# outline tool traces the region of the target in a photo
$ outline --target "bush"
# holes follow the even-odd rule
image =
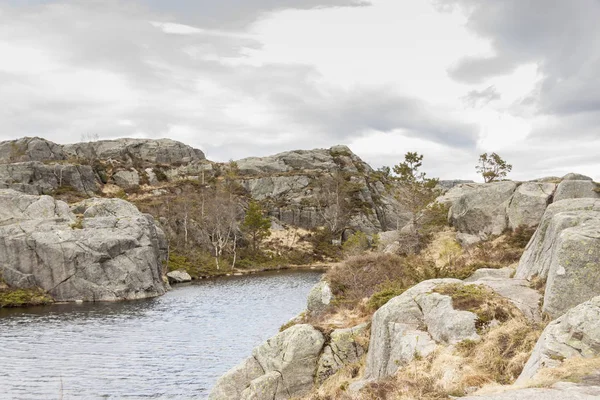
[[[402,294],[407,288],[403,287],[403,282],[386,282],[380,285],[380,290],[372,295],[367,304],[367,305],[371,310],[376,311],[388,302],[389,300]]]
[[[27,289],[9,289],[0,290],[0,308],[31,306],[44,305],[52,303],[54,300],[43,290],[39,288]]]
[[[536,230],[536,228],[529,227],[525,225],[519,225],[519,226],[512,231],[513,232],[508,233],[506,243],[511,246],[516,248],[520,248],[524,249],[526,247]]]
[[[360,231],[357,231],[343,244],[342,249],[343,253],[346,257],[359,255],[364,252],[370,248],[370,244],[369,239],[366,234]]]

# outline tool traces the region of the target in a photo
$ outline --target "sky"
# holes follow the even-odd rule
[[[509,177],[523,180],[580,172],[600,180],[600,17],[600,0],[301,0],[0,0],[0,141],[35,135],[63,144],[91,138],[171,138],[202,149],[210,160],[225,161],[298,149],[324,148],[343,143],[375,168],[400,163],[408,150],[424,154],[423,170],[434,178],[481,180],[474,169],[480,154],[495,151],[514,167]]]

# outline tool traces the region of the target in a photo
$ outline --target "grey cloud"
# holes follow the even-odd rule
[[[51,50],[61,69],[75,74],[87,70],[107,71],[122,79],[133,96],[133,100],[86,97],[86,86],[74,95],[43,90],[40,84],[45,78],[44,74],[16,73],[12,76],[0,76],[0,97],[6,105],[0,111],[5,136],[41,135],[60,142],[77,142],[82,134],[95,133],[105,139],[143,133],[146,137],[165,137],[174,126],[186,126],[193,131],[180,139],[207,150],[209,157],[227,159],[269,152],[346,143],[372,129],[386,132],[401,129],[408,135],[457,147],[474,147],[476,140],[476,128],[444,115],[423,102],[392,93],[385,88],[369,88],[350,90],[322,86],[316,82],[320,76],[314,68],[301,65],[268,64],[257,67],[244,64],[232,65],[219,61],[224,57],[241,58],[243,49],[261,45],[242,36],[203,34],[186,35],[166,34],[148,21],[161,20],[161,15],[117,2],[89,3],[77,2],[64,5],[53,4],[26,10],[11,8],[0,14],[0,38],[11,34],[12,43],[29,45],[34,37],[39,46]],[[232,119],[228,112],[229,105],[239,100],[261,105],[277,118],[272,124],[256,126]],[[223,93],[213,94],[196,85],[198,80],[209,82]],[[16,82],[23,86],[18,89],[13,88]]]
[[[591,132],[598,132],[596,123],[600,114],[600,76],[597,72],[600,68],[600,2],[596,0],[563,1],[559,0],[511,0],[488,2],[472,0],[437,0],[443,6],[459,6],[468,16],[468,27],[482,37],[490,40],[495,54],[492,58],[472,58],[459,61],[457,65],[449,71],[450,76],[459,81],[476,83],[490,77],[510,73],[517,66],[530,63],[536,64],[542,77],[540,84],[523,102],[514,106],[515,114],[523,114],[533,110],[533,114],[560,117],[559,126],[554,128],[546,127],[545,132],[535,131],[536,135],[544,134],[548,136],[564,135],[566,131],[562,126],[569,127],[569,137],[589,136]],[[587,126],[584,121],[596,124]],[[585,116],[579,114],[594,114]]]
[[[478,108],[488,104],[493,101],[501,99],[501,94],[497,90],[495,86],[490,86],[485,89],[480,91],[476,90],[469,91],[461,100],[468,106],[474,108]]]

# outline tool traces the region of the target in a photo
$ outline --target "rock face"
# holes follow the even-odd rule
[[[166,259],[167,245],[163,232],[156,226],[152,217],[142,214],[131,204],[119,199],[91,199],[79,204],[73,211],[83,215],[76,217],[66,204],[46,196],[32,196],[9,190],[0,190],[0,236],[4,237],[0,244],[0,271],[5,281],[12,287],[28,288],[38,286],[47,291],[58,301],[107,301],[146,298],[164,294],[167,288],[162,279],[162,262]]]
[[[326,310],[330,306],[333,296],[331,289],[328,283],[324,281],[321,281],[314,286],[311,290],[308,296],[307,305],[307,309],[308,313],[315,314],[319,314]]]
[[[333,375],[343,367],[359,361],[367,349],[360,342],[360,337],[365,335],[369,327],[367,323],[351,328],[334,330],[331,334],[329,343],[325,347],[319,361],[316,376],[316,384],[319,385],[329,377]]]
[[[490,235],[500,235],[507,227],[507,211],[512,197],[517,187],[516,182],[496,182],[491,184],[480,185],[464,192],[452,205],[450,211],[450,222],[454,226],[461,232],[476,235],[483,237]]]
[[[62,164],[47,165],[37,161],[25,162],[9,164],[0,164],[0,188],[5,188],[12,189],[26,193],[38,195],[43,194],[51,194],[60,188],[69,188],[80,193],[86,194],[91,196],[99,190],[94,172],[90,166],[84,165]]]
[[[551,183],[525,182],[519,186],[513,195],[507,210],[508,222],[508,227],[514,229],[522,225],[529,227],[534,227],[538,225],[547,207],[551,202],[557,185]]]
[[[139,188],[140,182],[140,177],[137,171],[132,169],[133,170],[124,170],[116,172],[113,176],[113,179],[116,185],[126,190],[130,190]]]
[[[558,201],[567,199],[590,198],[600,198],[600,193],[595,191],[599,186],[590,180],[565,180],[560,183],[557,188],[554,201]]]
[[[54,161],[65,160],[66,156],[61,146],[44,139],[36,137],[32,138],[26,137],[20,139],[0,142],[0,163],[12,163],[32,161]]]
[[[304,396],[312,387],[319,356],[325,342],[323,335],[310,325],[295,325],[280,333],[253,350],[253,357],[220,378],[208,399],[215,400],[242,399],[247,400],[251,399],[262,400],[273,399],[280,400]]]
[[[200,161],[205,159],[204,153],[198,150],[179,142],[169,139],[160,139],[156,140],[142,139],[118,139],[116,140],[106,140],[84,143],[79,143],[63,146],[64,152],[67,156],[88,159],[98,159],[119,161],[127,165],[131,165],[135,163],[156,164],[164,164],[168,165],[189,163],[195,161]]]
[[[392,375],[402,366],[414,359],[415,355],[426,356],[436,349],[437,343],[454,344],[466,339],[478,339],[475,323],[477,316],[470,312],[453,310],[451,297],[430,292],[441,284],[462,283],[458,279],[436,279],[422,282],[391,300],[374,314],[372,324],[370,341],[365,373],[365,379],[378,379]]]
[[[536,276],[547,280],[544,299],[543,311],[555,318],[561,315],[567,310],[600,294],[600,283],[597,278],[600,271],[600,200],[590,199],[575,199],[556,202],[548,208],[538,228],[521,259],[515,277],[531,279]]]
[[[384,184],[381,177],[374,173],[370,166],[365,163],[346,146],[335,146],[329,149],[301,150],[282,153],[268,157],[243,159],[236,162],[238,166],[242,184],[252,197],[268,204],[269,214],[287,224],[310,229],[324,224],[333,210],[319,206],[324,202],[322,198],[332,193],[322,184],[336,176],[343,176],[346,181],[346,186],[352,186],[351,192],[343,194],[343,198],[351,198],[354,208],[348,218],[348,228],[369,233],[375,233],[403,226],[410,218]]]
[[[566,359],[576,357],[590,358],[597,357],[600,349],[600,296],[579,305],[548,325],[542,334],[535,347],[516,384],[522,383],[534,377],[541,368],[550,368],[559,366]]]

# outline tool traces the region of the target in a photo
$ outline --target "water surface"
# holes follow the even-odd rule
[[[277,332],[280,326],[305,308],[307,292],[320,278],[319,272],[282,272],[258,275],[217,279],[177,288],[159,298],[132,302],[58,305],[28,309],[0,310],[0,399],[174,399],[205,398],[218,377],[249,355],[254,347]]]

